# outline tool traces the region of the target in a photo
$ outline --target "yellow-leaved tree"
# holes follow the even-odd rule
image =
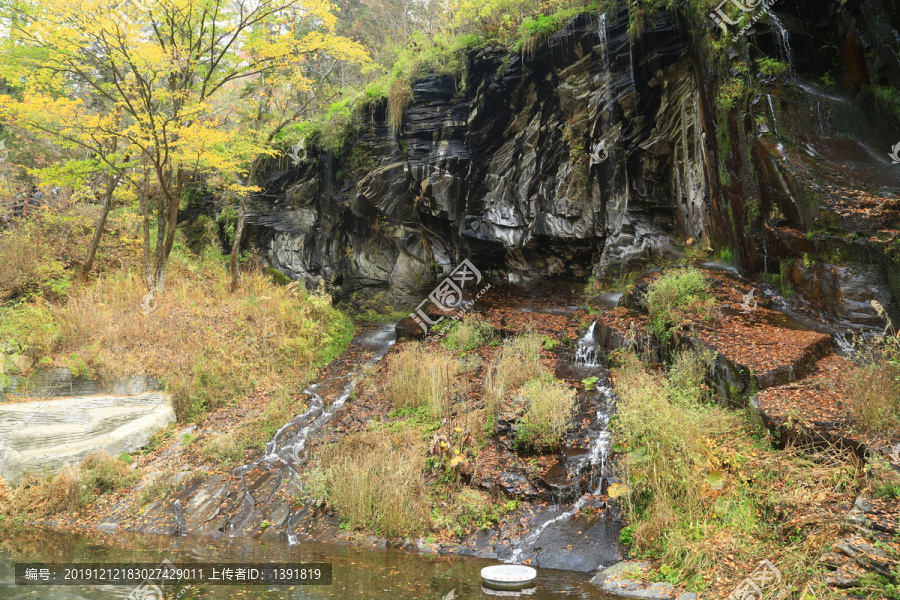
[[[254,118],[247,118],[247,105],[239,100],[242,88],[264,82],[270,98],[272,88],[283,86],[295,92],[310,93],[320,80],[310,75],[321,61],[367,62],[366,52],[358,43],[334,33],[336,22],[329,0],[2,0],[0,15],[9,34],[0,47],[0,72],[11,92],[0,97],[0,109],[6,125],[85,152],[80,168],[90,163],[107,175],[109,193],[124,183],[137,193],[141,200],[148,302],[164,288],[166,263],[172,249],[182,192],[193,176],[215,172],[240,198],[256,189],[250,172],[259,156],[275,154],[272,132],[293,117],[291,112],[269,119],[265,101],[258,101]],[[151,237],[151,219],[156,216],[156,235]]]

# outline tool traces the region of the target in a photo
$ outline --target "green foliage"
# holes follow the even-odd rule
[[[494,336],[494,331],[489,321],[475,313],[470,313],[464,316],[462,320],[455,322],[442,339],[443,344],[448,350],[459,352],[468,352],[488,343]]]
[[[686,268],[666,272],[651,283],[644,301],[650,317],[651,329],[657,338],[666,343],[672,340],[674,332],[690,317],[697,317],[707,320],[714,320],[716,315],[715,310],[716,302],[710,291],[708,282],[700,271],[692,268]]]
[[[789,64],[779,61],[770,57],[763,57],[756,60],[758,70],[763,76],[780,77],[786,73],[787,73],[790,67]]]
[[[598,382],[599,378],[595,376],[582,380],[582,384],[584,385],[586,391],[591,391],[595,389]]]
[[[16,349],[21,353],[25,353],[36,356],[40,356],[50,351],[58,340],[60,333],[59,327],[48,304],[38,298],[35,302],[13,304],[6,306],[0,306],[0,343],[3,347]]]
[[[520,444],[537,448],[558,448],[563,441],[563,437],[570,426],[575,410],[575,391],[560,381],[555,380],[551,377],[545,376],[530,380],[521,387],[519,394],[521,400],[525,402],[525,410],[523,416],[516,424],[516,440]]]
[[[860,100],[864,102],[869,101],[873,102],[878,110],[883,114],[890,117],[896,121],[900,121],[900,91],[897,87],[874,85],[864,85],[860,93]]]
[[[594,2],[586,6],[580,5],[568,8],[558,8],[548,14],[538,14],[524,18],[518,30],[518,39],[513,46],[516,51],[521,51],[527,54],[534,52],[539,44],[561,29],[570,21],[579,14],[597,12],[599,7],[599,2]]]
[[[741,78],[731,78],[721,84],[716,99],[717,106],[724,111],[729,111],[737,107],[739,103],[743,101],[747,88],[745,81]]]

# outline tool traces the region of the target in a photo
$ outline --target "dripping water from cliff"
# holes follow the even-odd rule
[[[305,389],[303,393],[311,398],[307,410],[284,424],[266,444],[264,455],[257,460],[234,469],[232,473],[240,483],[241,507],[227,528],[231,536],[240,535],[241,531],[257,515],[259,502],[254,496],[254,483],[248,483],[247,476],[254,471],[260,471],[278,476],[280,480],[273,491],[267,493],[261,504],[267,504],[285,484],[296,479],[297,469],[307,461],[307,444],[334,416],[349,398],[353,390],[357,373],[380,360],[396,341],[396,328],[393,322],[363,333],[354,340],[354,348],[369,355],[365,361],[334,361],[321,381]],[[288,538],[289,544],[296,544],[298,539],[289,532]],[[255,474],[253,481],[258,481],[262,478]],[[302,489],[302,482],[294,482]]]
[[[794,61],[794,56],[790,41],[790,33],[776,14],[766,5],[763,10],[769,16],[770,22],[775,32],[778,39],[780,52],[782,56],[788,63],[789,68],[793,69]]]

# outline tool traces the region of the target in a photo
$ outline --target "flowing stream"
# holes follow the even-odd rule
[[[44,530],[23,530],[8,533],[0,542],[0,597],[4,600],[134,600],[194,600],[198,599],[243,600],[440,600],[455,588],[457,600],[487,597],[492,593],[482,590],[479,571],[496,561],[457,556],[419,555],[393,550],[376,550],[365,547],[306,542],[299,546],[269,545],[252,540],[228,538],[217,539],[167,536],[120,532],[113,535],[86,535]],[[284,563],[327,562],[332,564],[333,580],[332,585],[314,586],[230,585],[226,586],[199,585],[189,588],[171,584],[163,585],[164,598],[147,595],[129,596],[136,586],[17,586],[13,584],[14,563],[19,562],[141,563],[157,564],[166,559],[176,564],[191,563],[203,564],[280,562]],[[607,600],[613,598],[589,583],[590,575],[568,571],[540,569],[537,584],[526,597],[533,600],[568,598]]]
[[[593,439],[587,457],[589,473],[587,493],[582,494],[575,502],[566,508],[560,508],[558,513],[535,525],[532,530],[516,544],[506,562],[519,563],[539,552],[540,540],[545,533],[552,528],[574,518],[584,507],[604,494],[613,474],[610,463],[611,439],[609,426],[611,417],[614,411],[616,398],[606,371],[600,361],[600,348],[595,337],[597,323],[595,320],[583,337],[576,342],[574,359],[572,367],[573,374],[579,377],[595,379],[592,403],[596,408],[595,423],[596,435]],[[609,565],[598,565],[599,569]]]
[[[395,323],[389,323],[362,334],[353,342],[357,349],[368,353],[368,358],[351,366],[341,362],[330,366],[325,379],[307,388],[303,393],[311,397],[308,409],[281,427],[267,444],[264,456],[233,470],[233,475],[240,480],[242,494],[241,509],[229,525],[228,531],[233,537],[257,514],[257,506],[273,498],[284,483],[295,480],[296,468],[307,461],[306,443],[326,425],[346,402],[353,391],[356,375],[364,369],[380,360],[396,341]],[[248,472],[259,470],[278,470],[280,483],[262,499],[256,498],[246,480]],[[296,537],[289,533],[289,544],[297,544]],[[301,487],[303,482],[295,482]]]

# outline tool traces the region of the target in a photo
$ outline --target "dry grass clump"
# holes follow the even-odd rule
[[[430,527],[430,502],[425,476],[426,446],[419,432],[411,428],[403,428],[394,432],[387,429],[369,430],[351,434],[320,450],[315,491],[323,494],[346,526],[392,537],[419,535]]]
[[[89,504],[102,495],[134,483],[138,476],[123,462],[104,454],[96,454],[86,458],[80,465],[46,478],[35,475],[28,475],[14,488],[5,487],[0,490],[0,516],[4,522],[13,518],[40,518],[76,509]]]
[[[545,340],[543,336],[533,333],[528,333],[504,341],[487,371],[485,385],[489,414],[495,414],[500,402],[510,393],[528,381],[545,373],[546,369],[541,362],[541,353]]]
[[[462,320],[455,322],[441,341],[448,349],[460,352],[469,352],[489,342],[494,336],[494,330],[489,321],[477,313],[468,313]]]
[[[147,289],[137,274],[120,272],[98,279],[94,284],[79,291],[55,315],[61,331],[58,350],[63,356],[75,353],[102,376],[111,377],[144,372],[164,379],[172,395],[177,415],[182,421],[196,418],[255,389],[299,388],[318,366],[331,360],[346,346],[353,329],[348,320],[332,307],[329,296],[311,295],[295,284],[285,287],[274,285],[259,273],[246,274],[240,294],[228,292],[228,275],[221,261],[209,256],[198,263],[173,257],[168,271],[166,291],[158,297],[156,309],[147,314],[139,305]]]
[[[406,344],[390,358],[385,381],[386,391],[394,408],[415,408],[426,406],[430,414],[435,416],[444,414],[449,396],[453,393],[453,378],[460,371],[462,364],[459,360],[446,353],[431,349],[419,342]]]
[[[559,448],[566,432],[570,428],[576,409],[575,390],[570,388],[562,382],[549,377],[538,377],[527,382],[520,390],[520,397],[526,404],[524,415],[516,424],[516,438],[518,443],[537,448]]]
[[[705,458],[702,440],[709,434],[710,420],[704,407],[699,404],[699,397],[690,403],[683,397],[676,403],[666,380],[645,371],[635,355],[627,354],[615,375],[616,390],[619,398],[614,426],[617,441],[629,451],[624,457],[623,465],[631,480],[630,509],[634,512],[644,512],[654,515],[652,519],[647,519],[635,531],[635,540],[640,545],[651,543],[673,523],[670,519],[679,516],[672,511],[674,506],[681,505],[688,511],[697,506],[699,487],[691,485],[691,480],[696,478]]]
[[[853,355],[858,367],[848,383],[847,405],[852,420],[856,426],[865,431],[876,434],[893,434],[900,430],[900,338],[880,304],[873,300],[873,304],[888,323],[883,335],[877,335],[870,339],[858,338],[854,344],[857,352]]]
[[[900,430],[900,368],[890,363],[879,363],[859,366],[848,383],[846,403],[854,424],[869,433],[892,434]]]

